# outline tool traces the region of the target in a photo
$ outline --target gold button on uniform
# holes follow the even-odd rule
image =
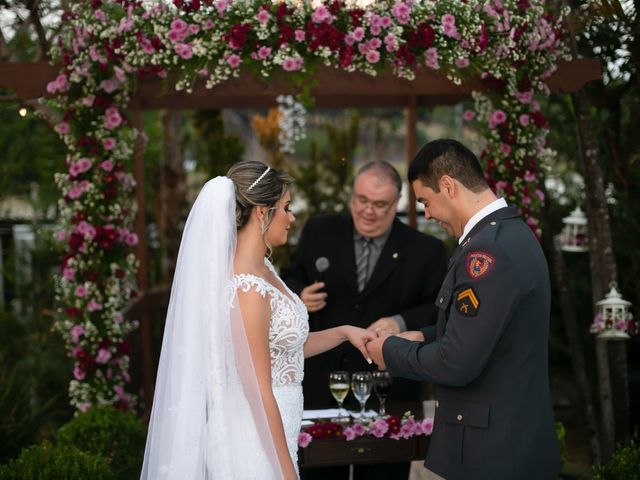
[[[457,418],[458,421],[462,421],[463,417],[462,414],[458,414],[456,418]]]

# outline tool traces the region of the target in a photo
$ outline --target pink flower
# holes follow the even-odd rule
[[[511,146],[505,143],[502,143],[500,147],[500,150],[503,155],[508,156],[510,155],[511,151]]]
[[[110,93],[118,89],[118,82],[111,78],[108,80],[104,80],[100,82],[100,88],[104,90],[105,92]]]
[[[102,21],[106,21],[106,16],[104,12],[102,10],[98,9],[99,10],[95,10],[94,15],[97,20]]]
[[[211,19],[207,19],[203,25],[203,28],[206,30],[210,30],[213,28],[214,24],[212,20]]]
[[[323,5],[321,5],[317,8],[316,8],[312,14],[312,21],[317,24],[325,22],[331,23],[331,15],[328,9]]]
[[[69,86],[66,75],[60,73],[56,79],[48,83],[46,88],[48,93],[54,93],[58,91],[64,92],[64,91],[68,90]]]
[[[126,382],[130,382],[130,376],[127,370],[122,370],[121,373],[122,377],[125,381]]]
[[[526,92],[515,92],[514,96],[522,103],[525,104],[530,104],[533,99],[533,93],[532,91],[528,91]]]
[[[203,68],[197,71],[198,75],[205,77],[209,75],[209,70],[205,68]]]
[[[88,402],[83,402],[78,405],[78,409],[83,413],[88,411],[91,406],[92,405]],[[83,373],[83,377],[84,379],[84,375]],[[80,378],[79,380],[81,380]]]
[[[389,424],[385,420],[381,419],[377,419],[371,424],[370,429],[370,433],[376,437],[381,438],[388,432],[389,428]]]
[[[78,198],[82,195],[83,191],[79,188],[77,186],[73,186],[69,191],[68,194],[69,198],[73,199],[77,199]]]
[[[71,280],[74,278],[75,274],[75,270],[71,268],[67,267],[66,266],[63,270],[63,278],[67,280]]]
[[[106,109],[104,121],[104,126],[108,129],[113,129],[118,127],[122,122],[122,117],[116,107],[110,107]]]
[[[113,149],[116,145],[116,143],[115,139],[111,137],[106,137],[108,138],[103,139],[102,143],[104,149],[109,151]]]
[[[93,105],[95,99],[95,96],[91,95],[87,95],[89,96],[85,97],[81,100],[82,104],[88,107],[94,106]]]
[[[85,221],[81,221],[75,228],[75,232],[79,233],[86,237],[90,238],[94,238],[96,234],[96,230],[95,229],[92,225]]]
[[[130,31],[134,23],[133,19],[123,17],[120,21],[118,31],[119,33],[126,32]]]
[[[438,53],[436,49],[432,47],[432,48],[427,49],[425,53],[425,65],[432,69],[439,69],[438,57]]]
[[[79,173],[83,173],[87,171],[91,168],[92,164],[92,162],[90,159],[83,157],[84,158],[80,158],[76,164],[77,170],[78,168]]]
[[[59,241],[64,241],[67,237],[67,232],[64,230],[59,230],[61,231],[57,232],[56,236]]]
[[[540,201],[544,201],[545,197],[545,196],[544,192],[538,189],[535,191],[535,195],[539,198]]]
[[[262,60],[266,59],[270,55],[272,50],[270,47],[262,46],[258,51],[258,58]]]
[[[270,15],[267,10],[263,9],[261,9],[255,17],[258,22],[264,25],[265,24],[269,21],[270,17]]]
[[[238,67],[240,65],[241,61],[240,57],[235,54],[233,54],[228,57],[227,58],[226,60],[229,66],[234,69]]]
[[[354,432],[357,436],[361,436],[365,434],[366,432],[366,430],[363,424],[361,423],[354,423],[352,427],[352,428]]]
[[[82,285],[78,285],[75,290],[75,293],[76,297],[82,298],[86,296],[87,295],[87,291],[85,287]]]
[[[501,180],[497,182],[496,183],[496,190],[500,192],[503,192],[506,188],[508,185],[507,181]]]
[[[392,14],[396,19],[399,24],[403,25],[408,23],[409,21],[410,8],[406,3],[400,2],[396,2],[392,8]]]
[[[455,26],[456,25],[450,24],[443,24],[443,33],[447,36],[453,38],[457,38],[460,36],[459,35]]]
[[[112,356],[111,352],[107,349],[101,348],[99,350],[95,360],[96,360],[96,363],[102,364],[106,364],[110,359]]]
[[[120,82],[125,82],[126,78],[126,77],[125,73],[123,69],[117,66],[114,66],[114,73],[116,77],[116,79]]]
[[[114,317],[114,321],[118,324],[122,324],[124,320],[124,318],[122,314],[121,313],[117,313]]]
[[[75,379],[80,381],[84,379],[85,378],[85,374],[84,370],[77,365],[76,365],[74,369],[73,374]]]
[[[231,2],[230,0],[218,0],[216,3],[216,7],[218,11],[219,14],[221,14],[227,9]]]
[[[521,202],[523,205],[527,205],[531,204],[531,200],[532,201],[530,197],[526,195],[523,195],[521,198]]]
[[[193,54],[192,47],[188,44],[180,43],[178,43],[174,45],[174,49],[177,54],[182,58],[186,60],[192,58]]]
[[[450,14],[446,14],[442,16],[441,22],[442,26],[446,26],[449,25],[455,27],[456,21],[455,17]]]
[[[364,29],[361,27],[357,27],[352,33],[352,35],[355,41],[359,42],[363,40],[365,33]]]
[[[350,441],[356,438],[357,435],[355,433],[352,427],[348,427],[343,430],[343,434],[346,440],[349,441]]]
[[[188,32],[191,34],[196,34],[198,33],[200,28],[198,25],[194,24],[190,24],[188,27]]]
[[[305,31],[301,30],[295,30],[294,34],[296,41],[301,42],[305,40],[306,36]]]
[[[313,439],[313,438],[309,433],[305,432],[300,432],[298,436],[298,445],[303,448],[305,448],[310,444]]]
[[[465,68],[469,66],[469,60],[466,58],[459,58],[455,60],[455,63],[458,68]]]
[[[380,58],[380,53],[376,50],[371,50],[367,52],[365,57],[368,62],[373,64],[378,62]]]
[[[69,125],[68,123],[63,121],[56,125],[54,129],[58,134],[63,135],[68,134],[70,131]]]
[[[519,117],[519,122],[522,126],[526,127],[529,123],[530,122],[530,118],[529,115],[525,114],[521,114]]]
[[[296,56],[292,57],[286,57],[282,65],[282,66],[285,71],[297,71],[301,69],[302,65],[302,58],[300,56]]]
[[[88,303],[87,308],[88,312],[92,312],[102,310],[102,305],[98,303],[93,300],[92,300]]]
[[[137,245],[139,240],[137,234],[135,233],[130,233],[126,236],[125,241],[128,246],[133,246]]]
[[[85,333],[85,329],[80,325],[75,325],[71,330],[71,342],[74,343],[78,343],[79,339],[79,337]]]
[[[463,118],[465,121],[469,121],[473,120],[475,116],[475,112],[474,112],[470,110],[466,110],[463,114]]]
[[[390,26],[392,22],[391,18],[389,16],[385,15],[380,18],[380,23],[383,28],[386,28]]]
[[[490,128],[494,129],[498,125],[505,122],[506,120],[506,115],[504,111],[500,110],[494,110],[490,115],[489,120],[489,124]]]
[[[178,32],[183,32],[187,30],[188,26],[186,22],[179,18],[175,18],[171,23],[171,30]]]
[[[424,434],[429,435],[432,433],[434,424],[434,418],[432,417],[426,417],[421,423],[421,429]]]

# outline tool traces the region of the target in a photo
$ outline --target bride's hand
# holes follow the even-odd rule
[[[377,338],[377,334],[365,329],[349,325],[343,325],[341,328],[344,336],[351,344],[361,352],[367,362],[371,365],[372,361],[367,352],[365,345],[369,342]]]

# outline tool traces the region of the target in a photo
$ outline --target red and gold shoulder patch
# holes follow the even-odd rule
[[[468,254],[466,260],[466,268],[469,275],[472,279],[476,279],[480,278],[489,272],[495,264],[495,258],[487,253],[480,251],[476,251]]]
[[[456,302],[455,304],[458,311],[461,314],[468,317],[476,315],[479,309],[480,303],[475,293],[471,287],[470,287],[456,294]]]

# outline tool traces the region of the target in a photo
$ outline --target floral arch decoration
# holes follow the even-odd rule
[[[530,226],[539,234],[537,214],[544,197],[538,188],[540,159],[553,153],[544,148],[548,125],[538,102],[550,92],[544,82],[568,52],[561,39],[561,22],[546,11],[545,0],[326,0],[303,1],[235,0],[175,0],[171,3],[128,0],[94,0],[73,3],[73,9],[63,17],[64,28],[53,51],[53,60],[62,67],[57,78],[46,86],[49,93],[56,94],[51,104],[62,113],[62,120],[55,128],[68,147],[67,171],[55,175],[61,193],[59,238],[66,248],[56,289],[60,306],[57,325],[75,362],[70,389],[71,404],[81,411],[93,404],[110,404],[125,409],[133,408],[135,397],[124,389],[129,379],[129,349],[125,338],[137,325],[123,318],[122,311],[135,292],[136,259],[131,250],[138,240],[132,228],[135,211],[133,194],[135,182],[127,170],[138,133],[125,113],[139,78],[178,75],[175,89],[189,91],[196,80],[204,81],[209,88],[239,74],[239,66],[249,67],[262,78],[284,69],[302,84],[311,80],[318,65],[373,75],[388,69],[401,78],[413,79],[417,69],[439,70],[457,85],[470,76],[481,76],[485,90],[473,94],[475,110],[464,112],[465,121],[474,121],[486,137],[487,146],[481,155],[495,190],[520,207]]]

